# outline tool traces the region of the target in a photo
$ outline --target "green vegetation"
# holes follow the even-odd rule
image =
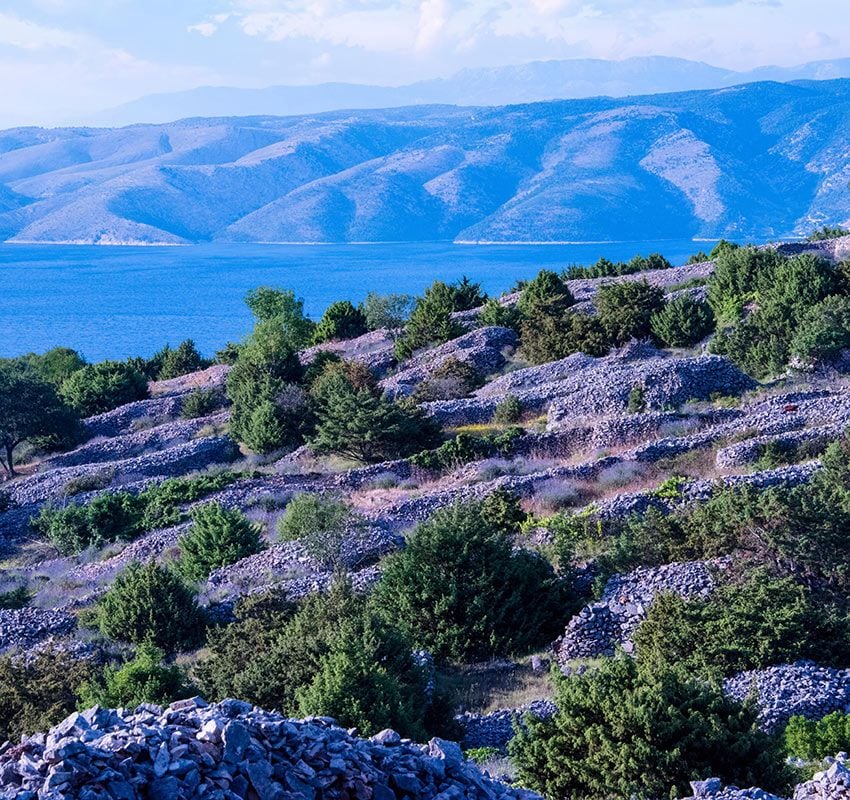
[[[221,472],[214,474],[168,479],[158,484],[153,484],[137,495],[126,492],[110,492],[99,495],[85,504],[70,504],[63,507],[44,505],[37,516],[30,519],[30,526],[50,540],[59,551],[65,554],[75,554],[90,548],[99,548],[111,542],[132,540],[144,532],[174,525],[186,518],[179,506],[194,502],[229,485],[242,476],[231,472]]]
[[[829,240],[845,236],[850,235],[850,231],[841,226],[833,226],[825,225],[818,229],[812,232],[807,238],[808,241],[812,242]]]
[[[368,328],[366,316],[362,310],[355,307],[351,302],[346,300],[332,303],[326,310],[313,332],[313,342],[317,344],[328,341],[350,339],[358,337],[367,332]]]
[[[835,711],[819,720],[807,719],[801,716],[790,717],[784,732],[785,747],[790,757],[818,762],[837,753],[850,751],[850,714]]]
[[[687,795],[690,781],[710,775],[720,777],[724,785],[758,786],[770,791],[785,791],[789,778],[779,740],[757,730],[755,710],[726,698],[718,685],[705,682],[676,667],[664,667],[654,671],[639,668],[632,659],[623,657],[607,660],[584,675],[558,680],[556,697],[557,713],[549,722],[526,716],[526,729],[521,728],[509,746],[522,784],[553,799],[591,800],[612,796],[644,799]]]
[[[63,399],[84,417],[88,417],[109,411],[119,406],[148,397],[147,377],[135,367],[128,363],[113,361],[104,361],[94,364],[89,364],[76,371],[62,383],[59,392]]]
[[[601,258],[592,266],[582,266],[574,265],[563,271],[564,278],[569,280],[573,279],[596,278],[620,276],[653,270],[667,269],[673,266],[665,257],[658,253],[653,253],[646,257],[639,255],[635,256],[627,262],[612,262],[605,258]]]
[[[612,344],[621,345],[631,339],[649,338],[652,333],[651,321],[654,315],[661,312],[664,306],[664,291],[643,281],[629,281],[607,284],[599,288],[594,303],[597,309],[599,321]]]
[[[149,644],[141,644],[136,652],[135,656],[119,667],[107,665],[102,672],[83,684],[78,690],[81,707],[88,708],[97,705],[108,708],[134,708],[143,703],[166,705],[175,700],[190,696],[193,690],[180,666],[163,664],[164,655],[163,651]]]
[[[410,457],[411,463],[423,469],[444,471],[458,467],[470,462],[497,455],[504,456],[510,455],[517,439],[525,432],[520,428],[513,427],[482,437],[466,433],[461,433],[432,450],[424,450]]]
[[[208,416],[218,410],[223,405],[223,399],[220,392],[215,389],[197,389],[188,394],[183,401],[181,408],[181,416],[186,419],[193,419]]]
[[[715,324],[713,311],[707,303],[694,300],[687,295],[681,295],[666,303],[661,310],[654,312],[650,319],[650,327],[653,335],[665,345],[669,347],[689,347],[695,345],[713,331]]]
[[[492,418],[492,423],[499,425],[511,425],[520,421],[523,413],[523,408],[521,402],[516,395],[509,394],[497,405]]]
[[[484,379],[471,363],[450,357],[433,370],[427,379],[418,385],[413,394],[413,398],[418,402],[455,399],[466,396],[484,384]]]
[[[197,371],[209,366],[209,362],[204,359],[199,352],[193,340],[189,339],[182,341],[175,350],[167,345],[148,362],[144,371],[148,376],[155,380],[167,380]]]
[[[102,634],[116,640],[138,644],[149,643],[169,653],[195,645],[203,637],[204,625],[194,594],[174,571],[152,561],[146,564],[133,562],[118,575],[109,589],[98,601],[95,612],[95,623]]]
[[[372,463],[405,456],[422,449],[433,441],[437,434],[435,427],[416,406],[407,406],[386,399],[371,379],[363,382],[355,381],[342,370],[331,365],[311,387],[317,421],[314,432],[308,439],[311,449],[318,454],[334,454],[365,463]]]
[[[71,654],[57,648],[38,651],[27,659],[18,658],[18,654],[0,655],[0,739],[12,741],[19,740],[22,735],[46,730],[75,710],[77,702],[77,690],[91,675],[91,665]]]
[[[53,385],[37,375],[33,368],[20,361],[1,359],[0,364],[0,465],[9,477],[15,475],[14,453],[17,447],[27,441],[63,442],[73,440],[77,430],[77,416],[60,398]]]
[[[17,359],[29,367],[43,380],[57,388],[76,371],[86,366],[86,361],[78,352],[70,348],[56,347],[42,354],[29,353]]]
[[[279,519],[277,525],[278,536],[283,541],[300,541],[307,553],[321,564],[331,568],[341,568],[341,548],[346,535],[358,525],[348,506],[339,498],[309,493],[300,493],[290,500],[283,515]]]
[[[395,343],[395,353],[399,360],[409,358],[415,351],[425,347],[441,344],[461,335],[465,331],[451,316],[456,310],[456,289],[442,282],[436,281],[427,289],[422,297],[418,298],[406,324],[402,335]]]
[[[192,525],[188,533],[181,538],[179,543],[180,553],[178,569],[189,581],[202,581],[215,569],[229,565],[241,559],[259,552],[263,549],[260,526],[250,521],[238,510],[225,509],[219,503],[208,503],[194,508],[191,513]]]
[[[0,592],[0,610],[12,610],[24,608],[29,605],[31,598],[29,590],[24,586],[20,586],[10,590]]]
[[[234,696],[296,716],[320,714],[334,716],[343,726],[355,726],[366,736],[388,727],[422,740],[431,728],[433,711],[425,699],[426,675],[413,663],[411,642],[379,615],[365,598],[354,594],[349,584],[338,579],[326,595],[315,595],[295,605],[269,596],[245,600],[236,608],[237,621],[210,634],[210,655],[198,666],[197,677],[204,695],[212,700]]]
[[[397,294],[381,295],[374,292],[369,292],[363,302],[362,310],[369,330],[389,329],[394,330],[401,328],[407,320],[415,301],[415,297],[404,294]]]
[[[438,511],[411,534],[404,549],[388,558],[382,579],[376,590],[376,599],[416,645],[428,650],[438,659],[454,661],[526,652],[549,641],[564,618],[569,605],[568,590],[545,560],[524,550],[514,551],[512,536],[495,528],[485,516],[480,503],[458,504]]]
[[[667,594],[657,597],[634,637],[639,662],[656,666],[674,663],[682,666],[692,674],[725,677],[742,671],[814,657],[822,663],[845,661],[850,654],[850,638],[846,633],[847,617],[836,617],[820,597],[815,597],[791,578],[773,578],[760,569],[742,580],[718,586],[708,600],[695,599],[685,600],[677,595]]]

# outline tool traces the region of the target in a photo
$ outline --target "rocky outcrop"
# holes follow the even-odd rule
[[[294,721],[231,699],[212,706],[197,698],[175,702],[166,709],[146,704],[131,712],[96,707],[70,716],[47,733],[30,737],[17,746],[4,745],[0,758],[0,799],[63,798],[87,800],[104,797],[132,800],[174,800],[194,798],[254,797],[263,800],[314,800],[318,797],[369,800],[497,800],[532,800],[536,795],[506,786],[482,774],[475,765],[464,760],[459,744],[437,739],[418,746],[388,729],[369,739],[359,739],[326,717]]]
[[[375,375],[380,376],[384,374],[396,364],[394,345],[397,332],[386,329],[380,329],[365,334],[354,339],[322,343],[306,349],[300,353],[300,358],[303,364],[307,365],[313,361],[319,352],[331,352],[346,360],[352,360],[365,364]]]
[[[9,486],[8,492],[14,504],[22,506],[62,498],[72,492],[67,491],[69,484],[81,486],[97,483],[97,488],[104,489],[132,482],[144,478],[164,478],[184,475],[189,472],[205,469],[215,464],[228,463],[238,456],[239,452],[235,443],[227,435],[194,440],[159,451],[127,459],[101,464],[91,464],[63,467],[21,479]]]
[[[82,422],[88,437],[111,437],[132,433],[143,427],[148,427],[177,419],[180,415],[184,396],[179,394],[137,401],[124,405],[110,411],[88,418]]]
[[[614,575],[607,583],[600,600],[582,609],[569,623],[564,634],[554,643],[559,662],[563,665],[574,659],[613,655],[618,645],[630,654],[634,648],[631,637],[640,623],[645,618],[649,608],[657,595],[664,592],[670,592],[686,598],[706,598],[714,589],[713,571],[726,565],[724,561],[675,563],[658,567],[639,569],[623,575]]]
[[[409,396],[419,384],[427,380],[436,369],[451,359],[470,365],[483,378],[501,368],[505,362],[504,351],[508,348],[515,347],[518,341],[516,333],[511,329],[495,326],[491,326],[478,329],[415,356],[404,363],[401,370],[381,382],[380,386],[388,396],[395,398]]]
[[[51,457],[40,465],[40,471],[69,466],[116,461],[136,457],[152,451],[159,451],[194,440],[205,427],[223,425],[229,418],[227,411],[211,416],[186,420],[178,420],[135,432],[108,438],[99,438],[90,441],[72,451]]]
[[[42,609],[31,607],[21,609],[9,610],[0,610],[0,653],[12,649],[28,650],[37,644],[51,637],[58,637],[68,635],[76,629],[76,618],[67,612],[56,609]]]
[[[827,759],[825,769],[816,773],[811,780],[797,786],[794,791],[793,800],[847,800],[850,796],[850,760],[845,752],[834,758]]]
[[[724,681],[724,689],[728,695],[740,701],[754,693],[760,709],[760,721],[763,728],[771,732],[782,727],[792,716],[797,715],[812,719],[819,719],[834,711],[845,711],[850,713],[850,669],[842,670],[819,666],[813,662],[802,661],[792,664],[775,666],[764,669],[745,672]]]
[[[646,344],[634,343],[606,357],[596,358],[577,353],[562,360],[511,372],[490,382],[468,398],[423,404],[429,413],[442,424],[453,425],[480,423],[490,419],[497,405],[508,395],[515,395],[527,413],[548,412],[548,429],[555,430],[574,425],[576,421],[586,417],[620,416],[628,413],[629,398],[634,389],[641,391],[643,408],[652,411],[667,411],[691,400],[704,400],[714,395],[739,395],[757,385],[725,357],[707,355],[685,358],[676,358],[663,354]]]
[[[192,391],[199,390],[224,389],[231,366],[226,364],[214,364],[206,369],[165,380],[150,382],[149,387],[150,394],[154,397],[160,397],[182,395]]]
[[[455,717],[456,722],[461,726],[464,732],[461,744],[465,749],[478,748],[495,748],[504,750],[515,733],[514,726],[521,723],[524,714],[531,714],[541,719],[549,719],[556,713],[556,706],[551,700],[540,699],[514,709],[500,709],[487,714],[464,713]]]

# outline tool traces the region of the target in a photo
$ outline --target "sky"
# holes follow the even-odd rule
[[[679,56],[735,70],[770,64],[789,66],[810,61],[850,56],[850,17],[844,0],[400,0],[59,0],[0,0],[0,125],[62,124],[145,95],[209,85],[254,87],[339,81],[393,85],[452,74],[460,69],[520,63],[538,59],[587,58],[619,59],[647,55]]]

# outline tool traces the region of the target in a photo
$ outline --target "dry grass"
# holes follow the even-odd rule
[[[529,659],[513,665],[503,661],[460,667],[446,671],[440,676],[454,697],[457,712],[489,713],[501,708],[516,708],[542,698],[551,698],[555,690],[548,669],[536,674],[531,668]]]

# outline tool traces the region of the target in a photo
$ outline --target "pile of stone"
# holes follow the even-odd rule
[[[145,704],[132,712],[97,708],[73,714],[46,734],[34,735],[18,745],[5,744],[0,755],[0,799],[7,800],[74,798],[80,800],[103,798],[174,800],[181,798],[258,798],[262,800],[313,800],[317,797],[366,800],[494,800],[498,798],[532,800],[536,795],[506,786],[482,774],[475,765],[464,760],[459,744],[433,738],[427,745],[416,745],[390,729],[362,740],[325,717],[296,722],[231,699],[212,706],[197,698],[174,703],[166,709]]]
[[[850,796],[850,770],[846,753],[841,753],[834,758],[826,758],[825,769],[815,774],[811,780],[796,786],[793,795],[793,800],[848,800]],[[771,800],[782,800],[784,799],[758,788],[740,789],[736,787],[723,788],[719,778],[712,778],[705,780],[691,782],[692,795],[684,800]]]
[[[495,326],[488,326],[473,331],[415,356],[404,363],[400,371],[381,382],[380,386],[388,396],[394,398],[410,396],[419,384],[429,379],[434,371],[449,360],[456,360],[472,367],[483,378],[501,368],[505,363],[505,350],[516,346],[518,341],[516,333],[511,329]]]
[[[121,486],[145,478],[164,478],[181,476],[194,471],[203,470],[213,465],[231,462],[239,455],[238,446],[227,436],[216,436],[193,440],[164,449],[125,459],[103,463],[94,463],[63,467],[19,479],[10,486],[7,491],[13,503],[22,506],[53,500],[63,499],[70,494],[76,494],[77,490],[69,491],[69,486],[85,487],[91,484],[103,489],[113,486]]]
[[[89,418],[83,421],[84,428],[89,437],[111,437],[133,433],[141,427],[152,427],[151,422],[155,424],[177,419],[181,414],[184,395],[170,395],[161,397],[142,400],[126,404],[107,412]]]
[[[394,351],[395,338],[400,331],[392,331],[388,329],[381,329],[364,334],[354,339],[322,343],[306,349],[299,354],[301,362],[306,365],[313,361],[319,352],[331,352],[343,359],[355,361],[365,364],[373,373],[379,376],[385,374],[396,362]]]
[[[139,456],[149,452],[159,451],[192,441],[207,427],[222,425],[228,421],[230,415],[226,412],[221,412],[210,416],[186,420],[178,420],[124,435],[107,438],[96,438],[69,452],[56,455],[43,462],[40,466],[41,471],[70,466],[118,461]]]
[[[644,620],[656,596],[664,592],[671,592],[685,598],[707,598],[714,589],[714,571],[725,567],[728,563],[722,559],[709,562],[693,562],[675,563],[653,568],[642,568],[629,573],[612,576],[607,583],[600,600],[583,608],[568,624],[564,634],[554,644],[560,664],[565,665],[575,659],[613,655],[618,646],[630,654],[635,649],[631,638],[638,625]]]
[[[794,793],[793,800],[847,800],[850,796],[850,761],[846,753],[840,753],[834,758],[826,759],[826,769],[815,774],[811,780],[797,786]]]
[[[557,709],[552,700],[540,699],[514,709],[501,709],[485,714],[464,713],[455,717],[456,722],[460,725],[464,732],[461,744],[465,749],[480,748],[495,748],[503,751],[514,735],[515,724],[519,724],[527,713],[542,719],[550,719],[555,713]]]
[[[724,681],[724,691],[736,700],[743,701],[754,691],[760,710],[760,724],[767,731],[774,731],[780,728],[793,716],[797,715],[812,719],[819,719],[834,711],[850,712],[850,669],[841,670],[821,666],[809,661],[800,661],[793,664],[774,666],[761,670],[747,671]]]
[[[66,636],[76,630],[76,618],[70,613],[57,609],[43,609],[32,607],[26,607],[22,609],[8,609],[0,610],[0,652],[16,649],[26,650],[49,638]]]
[[[710,778],[705,780],[691,782],[692,795],[682,800],[704,800],[708,798],[715,800],[785,800],[775,795],[758,788],[740,789],[736,787],[723,787],[720,778]]]
[[[231,370],[231,366],[226,364],[214,364],[206,369],[169,379],[151,382],[149,388],[151,395],[155,397],[178,395],[184,395],[195,390],[204,390],[208,391],[214,389],[223,390],[226,385],[227,376]]]
[[[643,343],[632,344],[606,357],[595,358],[578,353],[561,360],[512,372],[489,383],[467,398],[426,403],[425,407],[440,424],[453,425],[478,423],[488,420],[499,403],[508,395],[515,395],[526,412],[548,412],[548,429],[555,430],[574,425],[576,421],[586,417],[621,416],[628,413],[630,396],[634,390],[640,392],[645,410],[661,411],[677,407],[689,400],[706,400],[716,394],[737,396],[757,385],[726,357],[709,355],[685,358],[670,357]]]

